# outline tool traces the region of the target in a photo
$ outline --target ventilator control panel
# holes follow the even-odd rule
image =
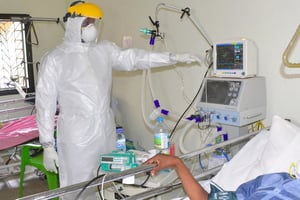
[[[239,78],[227,78],[209,77],[204,80],[204,84],[201,89],[200,96],[200,101],[198,105],[200,113],[205,113],[206,116],[209,116],[212,122],[217,123],[236,126],[243,126],[265,118],[266,112],[266,94],[265,77],[254,77],[241,79]]]

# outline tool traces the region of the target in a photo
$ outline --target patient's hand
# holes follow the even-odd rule
[[[181,164],[181,160],[177,157],[168,155],[160,154],[158,154],[156,155],[145,162],[144,164],[156,164],[157,166],[152,169],[150,173],[153,177],[158,172],[163,169],[170,168],[175,168],[179,165]]]
[[[181,159],[175,156],[163,155],[164,154],[159,154],[155,156],[146,161],[144,164],[156,164],[157,166],[152,169],[151,173],[152,177],[154,175],[161,170],[167,168],[174,168],[180,179],[186,193],[191,200],[208,200],[208,195],[207,193],[194,178],[192,174],[191,174],[189,170],[182,161]]]

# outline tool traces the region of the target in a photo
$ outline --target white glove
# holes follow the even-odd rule
[[[186,53],[182,53],[184,54],[173,54],[171,55],[171,59],[177,62],[185,63],[189,64],[194,62],[198,62],[200,65],[202,62],[202,61],[199,56],[194,55]]]
[[[43,160],[44,166],[46,170],[52,172],[57,173],[57,167],[59,167],[58,164],[58,157],[57,153],[54,148],[54,147],[50,146],[52,147],[48,147],[44,148],[44,152],[43,153],[44,157]]]

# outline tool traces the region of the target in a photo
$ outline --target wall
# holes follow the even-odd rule
[[[147,27],[151,29],[148,16],[154,17],[156,5],[162,2],[176,6],[180,8],[190,7],[194,17],[205,30],[212,41],[216,41],[238,37],[246,37],[255,41],[259,50],[259,75],[266,77],[267,85],[267,117],[264,122],[266,126],[270,125],[273,115],[278,115],[282,117],[292,119],[295,123],[300,123],[299,111],[300,106],[298,104],[300,97],[297,93],[300,80],[299,71],[284,68],[282,64],[282,54],[288,44],[300,22],[299,1],[295,0],[282,1],[278,0],[268,0],[264,1],[256,0],[251,1],[241,0],[202,0],[198,1],[194,0],[167,0],[163,1],[151,0],[113,0],[107,1],[99,0],[94,2],[100,4],[104,12],[102,39],[112,40],[121,46],[123,36],[133,36],[133,47],[153,50],[148,44],[148,38],[139,33],[139,28]],[[195,94],[200,84],[205,68],[204,66],[192,65],[194,66],[179,66],[155,70],[152,77],[154,90],[162,105],[169,109],[181,114]],[[141,99],[142,72],[114,73],[113,93],[119,100],[119,107],[121,111],[121,122],[130,138],[135,140],[138,144],[146,148],[152,148],[152,139],[151,130],[147,129],[142,118]],[[160,31],[167,33],[164,42],[157,41],[153,49],[157,51],[187,52],[203,54],[208,47],[199,33],[186,17],[180,20],[180,14],[172,11],[159,10]],[[148,88],[145,103],[147,114],[151,112],[153,108]],[[291,60],[296,62],[300,60],[300,57],[296,48]],[[175,123],[169,123],[171,128]]]

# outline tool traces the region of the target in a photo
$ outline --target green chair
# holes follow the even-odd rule
[[[49,190],[55,189],[59,187],[58,174],[51,172],[47,171],[44,166],[43,164],[43,160],[42,145],[38,144],[26,144],[22,147],[21,152],[21,165],[20,174],[19,193],[19,197],[23,197],[23,185],[25,170],[27,165],[32,166],[36,168],[45,174],[46,176],[47,181]],[[32,150],[38,150],[42,151],[40,152],[35,155],[31,155]],[[55,198],[53,199],[57,199],[59,198]]]

